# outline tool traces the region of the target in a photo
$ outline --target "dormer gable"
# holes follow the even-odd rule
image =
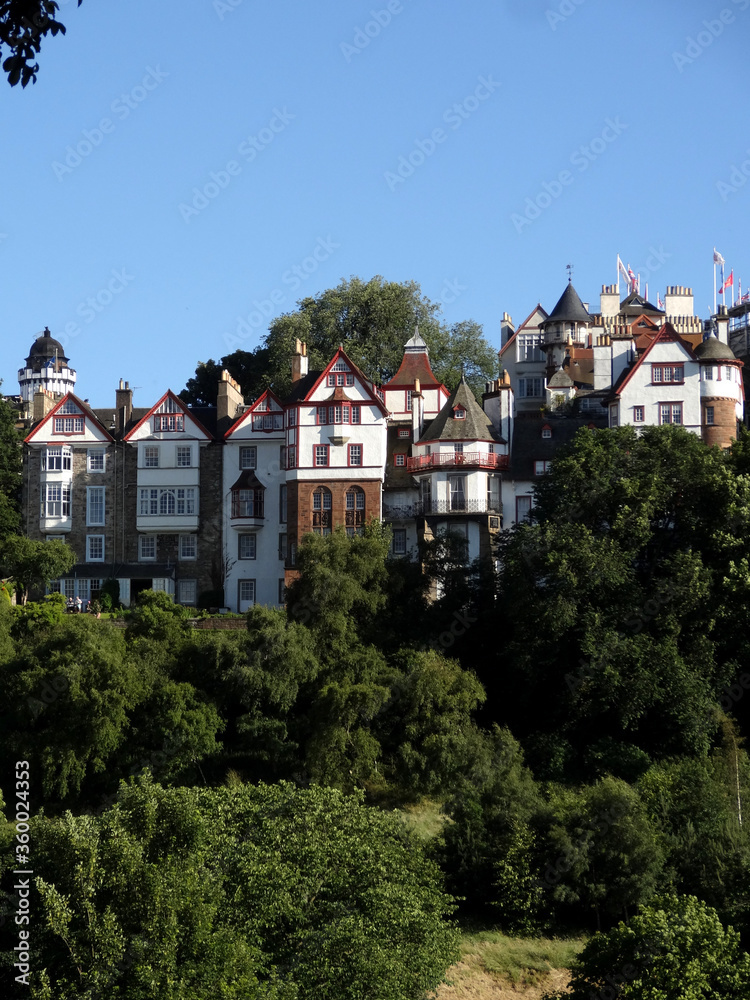
[[[177,397],[170,389],[157,402],[124,437],[125,442],[132,443],[152,438],[158,440],[171,439],[208,441],[212,440],[212,436],[184,402]]]
[[[224,436],[226,441],[235,435],[244,439],[253,435],[263,436],[284,430],[284,405],[271,389],[266,389],[229,428]]]
[[[52,442],[64,442],[69,444],[114,441],[113,437],[86,403],[70,392],[62,398],[25,438],[25,443],[34,444]]]
[[[303,403],[321,404],[328,399],[333,389],[344,388],[349,396],[359,402],[374,404],[384,417],[388,412],[381,397],[382,390],[378,391],[375,386],[346,354],[340,346],[331,360],[305,395],[296,402]]]

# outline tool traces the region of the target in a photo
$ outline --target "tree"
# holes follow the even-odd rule
[[[12,87],[20,81],[24,88],[30,81],[35,82],[39,66],[35,59],[40,51],[42,39],[49,33],[53,37],[59,33],[65,34],[65,26],[54,18],[60,5],[52,0],[0,0],[0,53],[3,45],[11,53],[3,62],[2,69],[8,76],[8,81]],[[79,7],[83,0],[78,0]]]
[[[453,905],[441,889],[438,870],[398,818],[364,806],[360,798],[317,787],[302,791],[290,785],[165,789],[145,777],[121,790],[117,804],[99,818],[66,816],[54,821],[40,819],[33,823],[36,883],[45,920],[39,921],[37,968],[46,969],[30,995],[47,1000],[109,996],[202,1000],[215,997],[284,1000],[395,1000],[422,996],[438,985],[456,954],[456,933],[448,921]]]
[[[655,899],[627,924],[621,923],[606,934],[595,934],[574,963],[568,991],[545,995],[545,1000],[588,1000],[592,996],[623,1000],[716,1000],[733,1000],[750,995],[750,956],[739,948],[739,935],[731,928],[724,928],[715,911],[692,896],[666,896]]]
[[[71,547],[59,541],[45,542],[33,540],[24,536],[10,535],[0,543],[0,559],[6,575],[14,579],[22,595],[23,604],[27,599],[30,588],[34,585],[43,587],[49,584],[51,580],[58,579],[66,574],[76,562],[76,555]]]
[[[247,398],[253,398],[270,385],[282,398],[291,387],[290,362],[297,338],[307,343],[310,370],[322,369],[340,345],[369,378],[379,384],[394,376],[402,360],[404,344],[413,334],[417,325],[430,350],[430,360],[435,376],[452,390],[459,382],[463,371],[474,392],[481,395],[486,380],[493,377],[497,369],[496,353],[484,337],[480,325],[470,320],[448,326],[441,318],[440,307],[423,296],[417,282],[389,282],[377,275],[368,281],[353,277],[318,295],[300,300],[298,311],[281,315],[272,321],[262,345],[251,353],[239,349],[217,362],[211,360],[198,366],[195,377],[189,380],[180,397],[193,404],[215,402],[220,371],[225,368],[238,380]]]
[[[19,496],[21,485],[22,451],[19,433],[16,429],[16,413],[4,399],[0,398],[0,541],[20,528]]]

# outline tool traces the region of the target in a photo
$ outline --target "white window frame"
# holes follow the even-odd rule
[[[392,549],[393,555],[405,555],[407,551],[407,532],[405,528],[393,528],[393,534]]]
[[[239,466],[240,470],[257,470],[257,445],[242,445],[239,449]]]
[[[140,562],[155,561],[157,555],[156,536],[148,534],[139,534],[139,541],[138,558]]]
[[[248,533],[238,535],[238,559],[243,560],[255,560],[257,557],[257,533]]]
[[[179,534],[179,557],[180,561],[195,561],[197,558],[197,534]]]
[[[192,447],[189,445],[177,445],[175,452],[175,463],[177,468],[192,468]],[[184,460],[186,457],[187,461]]]
[[[101,474],[106,472],[106,452],[104,448],[87,449],[87,471],[92,474]],[[101,459],[101,467],[99,468],[94,465],[93,459]]]
[[[106,522],[106,495],[104,486],[90,486],[86,488],[86,526],[104,526]],[[101,497],[101,503],[96,502],[96,497]],[[100,512],[93,509],[100,506]]]
[[[194,606],[197,602],[197,580],[193,579],[177,580],[177,603],[186,606]],[[187,588],[188,593],[185,592]]]
[[[86,562],[105,562],[105,538],[104,534],[86,535]],[[100,549],[101,553],[100,555],[93,554]]]
[[[159,445],[144,445],[143,456],[143,468],[159,468],[160,464]]]

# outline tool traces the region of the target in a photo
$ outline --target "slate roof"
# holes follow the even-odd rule
[[[695,354],[700,360],[736,360],[736,356],[730,347],[725,343],[713,336],[709,336],[693,349]]]
[[[491,421],[477,402],[469,386],[462,377],[461,381],[442,408],[437,416],[426,429],[420,439],[419,444],[439,440],[479,440],[505,443],[493,427]],[[454,408],[461,406],[466,412],[466,417],[459,419],[454,418]]]
[[[55,358],[59,361],[67,365],[68,361],[62,344],[51,336],[49,329],[45,328],[43,334],[36,338],[30,349],[29,355],[26,360],[26,366],[36,371],[40,371],[45,362]]]
[[[304,399],[313,388],[318,380],[324,374],[322,370],[310,372],[293,384],[288,395],[283,402],[288,403],[292,403]]]
[[[564,321],[568,322],[591,323],[591,316],[585,308],[573,285],[569,283],[554,308],[552,312],[544,322],[544,326],[550,323]]]
[[[621,302],[620,309],[620,315],[625,316],[638,316],[642,314],[650,316],[661,316],[665,315],[664,310],[661,310],[649,302],[636,291],[634,291]]]
[[[383,388],[390,388],[401,385],[413,386],[417,378],[420,380],[420,388],[440,386],[430,366],[428,348],[420,334],[417,327],[414,334],[406,344],[400,367],[394,376],[384,384]]]
[[[515,419],[510,464],[510,473],[513,480],[535,480],[539,478],[535,474],[534,461],[548,461],[554,458],[556,452],[562,447],[569,444],[580,429],[593,423],[597,427],[605,428],[607,424],[607,414],[600,417],[592,414],[580,417],[560,417],[531,414],[521,414]],[[552,437],[542,438],[542,429],[546,424],[552,429]]]
[[[570,388],[574,385],[573,381],[567,373],[559,368],[548,382],[547,387],[550,388]]]

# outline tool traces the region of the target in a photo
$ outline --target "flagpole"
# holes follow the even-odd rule
[[[617,286],[618,300],[620,295],[620,265],[621,265],[619,253],[617,255]]]
[[[714,303],[713,314],[716,315],[717,305],[716,280],[716,250],[714,246],[713,271],[713,279],[714,299]]]

